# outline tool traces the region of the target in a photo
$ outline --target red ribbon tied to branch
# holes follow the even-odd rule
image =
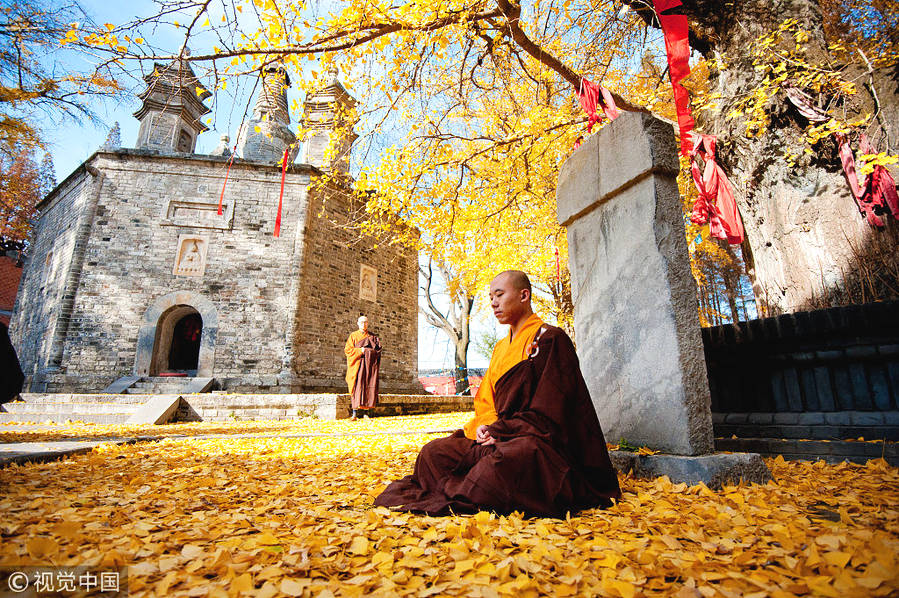
[[[691,219],[695,224],[702,225],[708,222],[710,226],[710,235],[715,238],[728,241],[731,245],[743,243],[744,237],[744,230],[731,186],[723,170],[715,161],[715,136],[699,135],[699,142],[691,152],[692,172],[699,196],[694,205]],[[697,155],[705,161],[704,173],[700,173],[700,168],[697,162]]]
[[[681,0],[654,0],[654,6],[662,28],[674,97],[681,142],[681,154],[685,156],[690,154],[692,147],[692,142],[689,133],[694,127],[694,121],[690,108],[689,93],[681,84],[682,80],[689,76],[690,72],[689,61],[690,54],[688,21],[685,15],[674,15],[662,14],[667,10],[681,6]]]
[[[597,112],[597,105],[601,106],[605,115],[609,120],[613,120],[619,116],[619,112],[610,91],[604,87],[593,83],[585,78],[581,78],[580,88],[577,93],[581,107],[589,117],[588,124],[588,132],[592,132],[593,125],[603,119]]]
[[[273,237],[280,237],[280,232],[282,216],[282,211],[284,188],[290,147],[286,148],[285,149],[282,160],[282,173],[278,208]]]

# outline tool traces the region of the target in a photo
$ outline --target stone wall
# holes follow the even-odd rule
[[[173,158],[126,151],[98,153],[92,164],[106,175],[90,237],[63,358],[64,387],[75,390],[96,390],[134,370],[138,331],[145,312],[159,297],[178,290],[211,300],[219,314],[214,376],[225,378],[253,374],[270,376],[273,387],[286,362],[289,338],[284,329],[284,313],[289,313],[295,297],[298,256],[303,237],[296,224],[303,221],[306,187],[312,170],[295,167],[287,178],[281,237],[272,237],[281,175],[278,168],[234,163],[224,197],[232,222],[205,222],[202,214],[213,214],[226,170],[225,159]],[[172,273],[180,237],[183,233],[205,238],[209,244],[202,276],[178,276]],[[187,206],[183,217],[170,207],[175,201]]]
[[[92,185],[92,178],[84,168],[79,168],[59,185],[48,202],[40,206],[40,214],[34,224],[28,258],[24,268],[11,320],[10,333],[26,378],[26,389],[38,373],[48,366],[54,333],[59,317],[65,282],[69,274],[79,223],[86,209]]]
[[[349,334],[357,328],[357,319],[364,314],[369,318],[371,332],[379,336],[382,344],[381,377],[381,392],[424,392],[417,380],[417,254],[412,250],[387,245],[369,237],[361,239],[358,230],[346,224],[354,221],[363,207],[333,185],[311,191],[307,217],[301,298],[297,311],[295,368],[306,391],[329,389],[342,392],[346,387],[343,377],[346,367],[344,345]],[[376,270],[375,300],[360,296],[362,266]],[[336,373],[339,380],[337,388],[332,385]]]

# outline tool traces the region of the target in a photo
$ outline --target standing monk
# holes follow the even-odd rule
[[[496,344],[487,372],[474,399],[475,416],[467,425],[450,436],[429,442],[419,453],[412,475],[391,483],[374,504],[433,515],[491,510],[502,513],[521,511],[530,516],[564,517],[566,513],[609,504],[621,496],[616,473],[611,464],[600,425],[579,367],[572,341],[562,329],[544,324],[531,310],[531,283],[522,271],[506,271],[497,276],[490,285],[491,306],[499,323],[511,325],[509,335]]]
[[[379,373],[381,346],[378,337],[368,332],[368,318],[363,315],[357,321],[358,329],[350,334],[345,345],[345,352],[347,360],[347,370],[346,379],[351,397],[352,415],[350,419],[354,420],[358,418],[358,410],[364,411],[376,406],[377,402],[379,383]]]

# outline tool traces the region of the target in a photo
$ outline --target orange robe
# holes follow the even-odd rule
[[[346,381],[348,385],[349,394],[353,393],[356,380],[363,356],[364,350],[355,346],[358,342],[371,334],[357,330],[350,334],[345,345],[345,352],[347,360],[347,368]]]
[[[531,344],[540,328],[544,323],[536,314],[532,314],[525,322],[515,337],[511,339],[511,333],[496,344],[486,373],[482,380],[474,399],[475,417],[463,427],[466,438],[474,440],[476,436],[476,431],[479,426],[493,424],[498,418],[494,403],[494,390],[496,381],[514,366],[529,356]]]

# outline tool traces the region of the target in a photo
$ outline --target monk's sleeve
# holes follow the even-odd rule
[[[493,386],[490,367],[481,381],[481,382],[474,399],[475,416],[463,428],[466,437],[472,440],[476,439],[476,431],[479,426],[484,425],[488,425],[496,421],[497,415],[495,409],[493,391]]]
[[[354,335],[352,333],[348,338],[345,345],[345,353],[349,363],[351,363],[353,357],[362,356],[363,350],[359,348],[355,347]]]

